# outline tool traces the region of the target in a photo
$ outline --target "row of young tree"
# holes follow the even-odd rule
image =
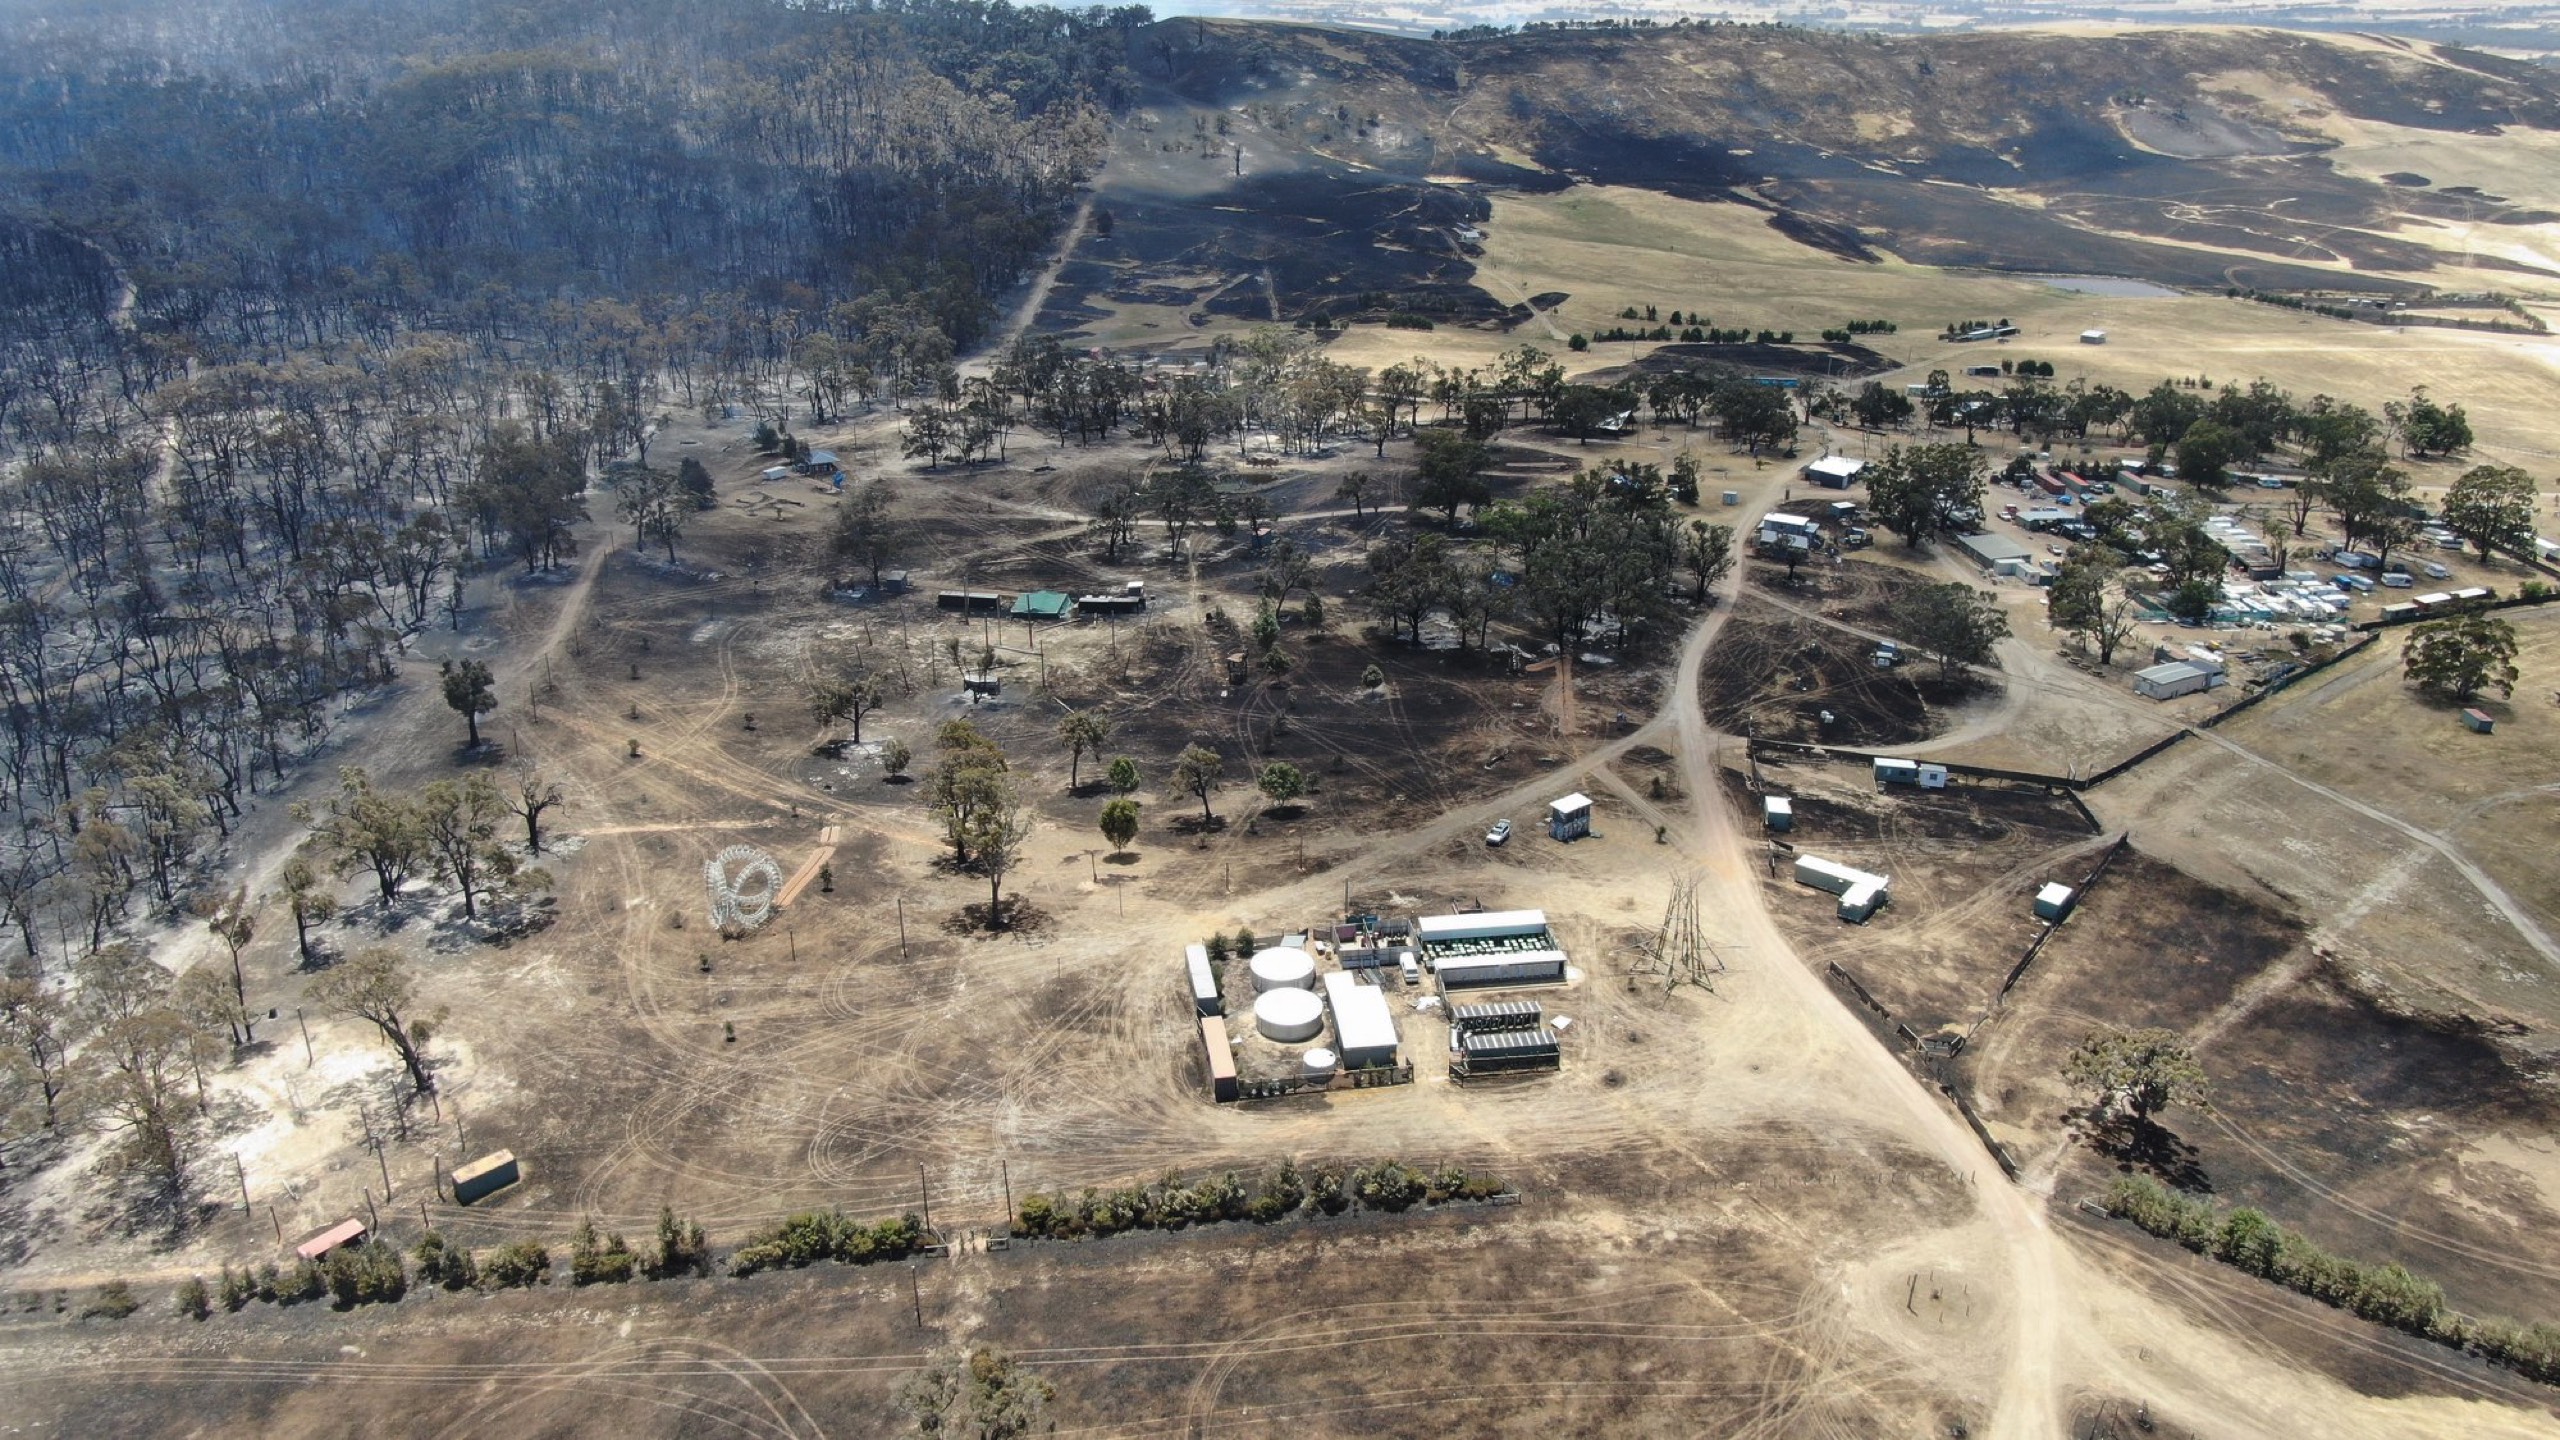
[[[2155,461],[2174,459],[2182,478],[2211,489],[2227,484],[2233,466],[2254,463],[2289,450],[2317,468],[2352,458],[2386,460],[2392,447],[2413,458],[2451,456],[2469,449],[2474,437],[2464,406],[2437,402],[2420,386],[2407,399],[2387,402],[2379,414],[2323,394],[2302,402],[2264,379],[2214,388],[2201,379],[2164,379],[2141,395],[2078,377],[2057,386],[2021,370],[2000,390],[1961,388],[1945,369],[1930,371],[1917,397],[1872,380],[1851,392],[1816,383],[1804,396],[1809,414],[1878,431],[1901,428],[1917,418],[1938,429],[1965,429],[1969,444],[1982,431],[2006,431],[2028,441],[2085,440],[2100,431],[2149,448]]]

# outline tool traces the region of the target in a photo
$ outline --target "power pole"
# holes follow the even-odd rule
[[[918,1165],[923,1226],[927,1231],[931,1231],[929,1190],[924,1164],[920,1161]]]
[[[233,1158],[242,1198],[244,1216],[250,1213],[252,1208],[245,1176],[245,1169],[237,1152],[234,1152]]]
[[[311,1068],[314,1062],[311,1042],[304,1013],[300,1006],[296,1008],[297,1021],[306,1049],[306,1069]]]
[[[908,958],[908,942],[903,910],[903,895],[897,897],[897,909],[902,961]]]
[[[1010,1199],[1009,1172],[1009,1162],[1000,1158],[1000,1173],[1002,1181],[1006,1216],[1006,1228],[1009,1236],[1015,1212]]]

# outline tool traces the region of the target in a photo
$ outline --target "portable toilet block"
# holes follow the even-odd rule
[[[1554,840],[1565,841],[1588,836],[1593,802],[1589,797],[1576,792],[1551,803],[1548,813],[1550,835]]]

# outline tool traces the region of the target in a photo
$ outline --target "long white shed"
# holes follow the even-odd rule
[[[1426,944],[1461,940],[1543,935],[1548,931],[1548,922],[1543,910],[1526,910],[1420,917],[1415,923],[1415,938]]]
[[[1561,950],[1546,949],[1475,956],[1454,956],[1437,958],[1434,969],[1443,991],[1499,986],[1562,983],[1567,978],[1566,955]]]
[[[1335,970],[1323,976],[1327,1002],[1333,1014],[1338,1050],[1343,1066],[1350,1068],[1390,1065],[1397,1060],[1398,1037],[1383,989],[1361,983],[1350,974]]]

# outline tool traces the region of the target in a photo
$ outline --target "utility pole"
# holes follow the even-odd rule
[[[917,1279],[916,1264],[911,1260],[909,1267],[911,1298],[914,1308],[915,1322],[920,1330],[923,1326],[920,1299],[920,1290]]]
[[[903,904],[903,895],[897,897],[897,909],[902,961],[908,958],[906,925],[904,921]]]
[[[244,1216],[250,1213],[252,1208],[245,1176],[245,1169],[237,1152],[233,1156],[241,1194]]]
[[[312,1047],[302,1007],[296,1007],[297,1022],[306,1048],[306,1069],[311,1068],[313,1061]]]
[[[919,1160],[918,1167],[923,1226],[927,1231],[931,1231],[929,1188],[923,1163]]]
[[[1009,1172],[1009,1162],[1000,1158],[1000,1170],[1005,1204],[1006,1228],[1009,1236],[1015,1212],[1010,1199]]]

